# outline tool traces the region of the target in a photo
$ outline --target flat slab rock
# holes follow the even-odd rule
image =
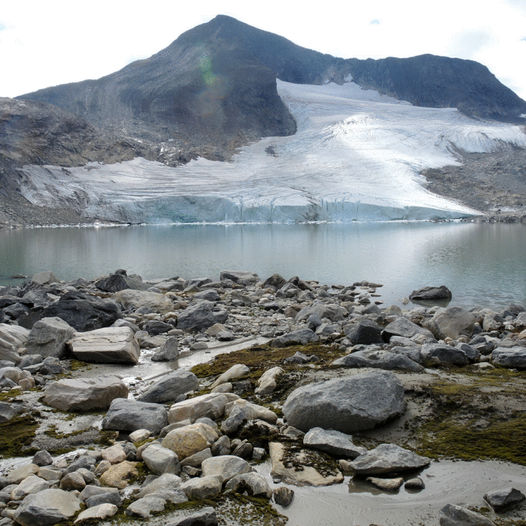
[[[57,489],[47,489],[37,493],[26,496],[15,513],[14,518],[15,522],[22,526],[46,526],[70,519],[80,510],[81,502],[79,498],[73,493]]]
[[[122,398],[113,400],[102,423],[103,429],[131,432],[140,429],[146,429],[154,433],[159,433],[163,427],[167,426],[167,413],[166,409],[163,405],[136,401]]]
[[[64,379],[49,384],[45,391],[44,398],[44,402],[50,406],[63,411],[90,411],[109,408],[112,401],[117,398],[126,398],[128,395],[128,388],[118,376],[104,376],[103,377],[93,378]]]
[[[403,386],[394,374],[386,371],[372,371],[358,374],[352,377],[335,379],[308,385],[298,388],[289,395],[283,407],[283,414],[288,424],[305,431],[315,427],[321,427],[327,429],[333,429],[347,433],[363,430],[371,429],[403,413],[405,409]]]
[[[385,350],[375,349],[369,349],[367,350],[357,351],[336,360],[331,364],[334,366],[340,366],[352,368],[363,368],[367,367],[388,370],[402,370],[414,372],[422,372],[424,368],[406,355]]]
[[[335,430],[327,430],[317,427],[308,431],[303,438],[303,444],[308,447],[319,450],[338,457],[349,458],[353,459],[368,452],[365,448],[355,445],[352,441],[352,436],[346,434]]]
[[[339,483],[343,481],[343,474],[338,469],[328,465],[327,461],[318,453],[311,451],[291,449],[290,446],[279,442],[272,442],[268,444],[272,468],[270,473],[274,477],[279,477],[283,482],[299,486],[325,486]]]
[[[495,523],[482,515],[460,506],[448,504],[441,509],[440,512],[439,522],[440,526],[495,526]]]
[[[426,467],[430,464],[430,459],[416,454],[408,450],[394,444],[382,444],[360,456],[350,463],[350,466],[357,475],[372,475],[383,474],[416,470]]]
[[[128,327],[109,327],[86,332],[79,334],[70,341],[71,350],[75,357],[81,361],[99,363],[134,364],[138,363],[140,355],[140,349],[132,329]]]

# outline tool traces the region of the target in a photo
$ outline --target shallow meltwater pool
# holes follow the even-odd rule
[[[294,500],[288,508],[277,507],[281,513],[288,517],[287,526],[366,526],[372,524],[383,526],[433,525],[438,524],[439,510],[447,504],[454,504],[478,507],[487,506],[483,500],[483,495],[490,490],[512,486],[524,491],[526,487],[526,467],[498,461],[434,461],[420,474],[426,488],[417,492],[402,488],[395,493],[382,492],[365,482],[355,482],[346,476],[343,483],[324,487],[299,487],[286,485],[295,491]],[[261,465],[257,470],[270,478],[270,461]],[[514,517],[513,511],[504,516]],[[276,487],[284,484],[271,484]]]

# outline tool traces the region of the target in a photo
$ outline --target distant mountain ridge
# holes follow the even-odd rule
[[[294,120],[280,99],[276,90],[276,79],[302,84],[342,83],[350,77],[359,85],[421,106],[440,107],[455,107],[470,116],[500,120],[515,121],[526,111],[526,103],[496,79],[485,66],[472,61],[427,55],[403,59],[391,58],[376,60],[341,59],[298,46],[283,37],[258,29],[227,16],[219,16],[184,33],[168,47],[147,59],[134,62],[117,72],[99,79],[47,88],[20,97],[53,104],[82,117],[93,124],[116,133],[152,141],[170,141],[183,150],[197,150],[209,158],[222,159],[223,153],[260,137],[290,135],[296,131]]]

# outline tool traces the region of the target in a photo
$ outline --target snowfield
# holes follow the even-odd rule
[[[354,83],[317,85],[299,85],[278,81],[278,91],[297,121],[298,131],[294,136],[265,138],[241,149],[231,162],[210,161],[201,158],[176,168],[138,158],[131,161],[109,165],[93,163],[75,168],[24,166],[23,195],[34,204],[52,206],[75,206],[91,218],[135,222],[272,222],[381,220],[447,218],[471,215],[476,211],[425,190],[420,170],[458,163],[455,151],[489,152],[510,144],[526,148],[526,135],[519,126],[471,119],[452,109],[422,108],[382,95],[373,90],[363,90]]]

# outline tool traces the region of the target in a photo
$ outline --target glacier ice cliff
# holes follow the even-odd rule
[[[456,152],[489,152],[510,146],[526,147],[526,135],[518,125],[472,119],[453,109],[419,107],[359,87],[355,83],[316,85],[299,85],[278,81],[278,92],[298,123],[297,133],[291,136],[265,138],[243,148],[227,163],[200,158],[177,168],[139,158],[115,164],[90,163],[84,166],[71,168],[29,165],[22,167],[22,195],[34,205],[72,207],[89,219],[139,223],[204,222],[279,222],[381,220],[451,218],[477,214],[475,210],[427,191],[420,171],[459,163]]]

